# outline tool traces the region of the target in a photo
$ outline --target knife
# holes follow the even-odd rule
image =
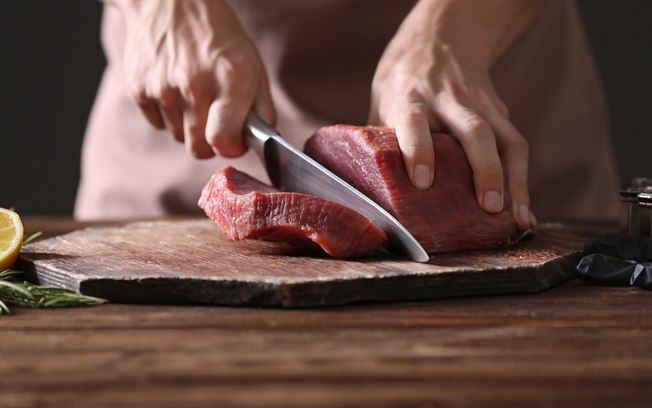
[[[419,262],[426,262],[431,258],[419,243],[399,221],[372,200],[349,184],[282,138],[278,132],[252,111],[248,115],[244,128],[245,144],[254,150],[260,158],[274,186],[283,191],[291,191],[319,196],[357,211],[385,232],[388,237],[387,250],[391,253]]]

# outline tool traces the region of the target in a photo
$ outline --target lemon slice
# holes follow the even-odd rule
[[[11,268],[14,264],[19,254],[22,245],[23,235],[23,226],[20,218],[18,214],[8,209],[0,208],[0,271],[6,269]]]

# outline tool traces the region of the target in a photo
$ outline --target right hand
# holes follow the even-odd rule
[[[123,11],[127,32],[123,66],[129,94],[152,125],[160,129],[167,128],[176,140],[184,142],[189,152],[197,158],[208,158],[218,154],[225,157],[239,157],[246,152],[242,137],[242,130],[248,112],[253,109],[270,124],[275,124],[276,116],[269,88],[268,78],[256,48],[244,31],[232,10],[221,0],[170,0],[152,1],[112,0]]]

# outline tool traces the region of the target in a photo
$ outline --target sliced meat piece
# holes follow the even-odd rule
[[[357,188],[392,214],[409,230],[428,252],[436,252],[497,247],[507,244],[517,237],[517,229],[508,207],[501,213],[493,215],[486,213],[476,201],[471,169],[461,145],[451,135],[433,134],[436,162],[435,179],[432,187],[424,191],[413,186],[407,176],[394,130],[386,127],[361,127],[345,125],[335,125],[321,128],[307,141],[304,149],[306,153]],[[510,203],[507,196],[504,203]]]
[[[381,246],[386,240],[385,233],[360,214],[346,207],[315,196],[297,193],[281,192],[231,167],[227,166],[217,171],[204,188],[198,204],[227,236],[235,240],[254,238],[287,242],[305,246],[319,245],[325,252],[334,257],[341,258],[352,257],[367,254]]]

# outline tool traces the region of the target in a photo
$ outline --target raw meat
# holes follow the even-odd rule
[[[451,135],[433,134],[436,163],[435,180],[431,188],[424,191],[412,186],[405,171],[394,130],[386,127],[360,127],[345,125],[335,125],[321,128],[307,141],[304,149],[306,153],[357,188],[392,214],[410,231],[429,253],[436,252],[497,247],[507,244],[517,237],[517,229],[508,205],[502,213],[492,215],[485,212],[476,201],[471,169],[461,146]]]
[[[348,208],[318,197],[297,193],[281,192],[231,167],[227,166],[217,171],[204,188],[198,204],[228,237],[236,240],[251,238],[288,242],[304,246],[318,245],[331,256],[341,258],[352,257],[367,254],[381,246],[386,240],[385,233],[360,214]]]

